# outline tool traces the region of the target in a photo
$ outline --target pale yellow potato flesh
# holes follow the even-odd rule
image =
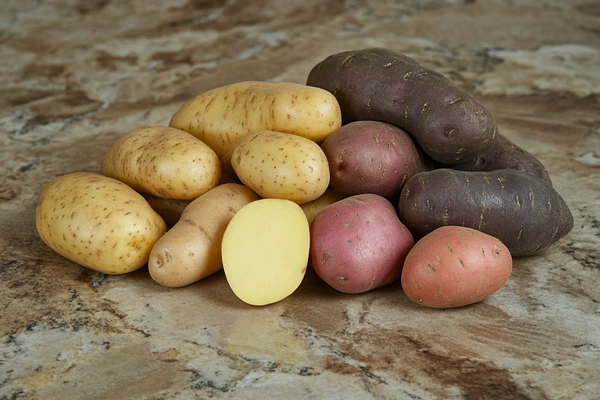
[[[240,208],[258,199],[257,195],[245,186],[234,183],[225,183],[214,188],[194,200],[186,207],[177,223],[164,235],[157,241],[152,250],[148,263],[149,273],[156,282],[167,287],[182,287],[195,282],[222,269],[221,250],[221,243],[225,230],[231,219]]]
[[[299,205],[288,200],[278,199],[260,199],[245,206],[233,217],[224,234],[222,244],[223,268],[229,285],[237,297],[248,304],[259,306],[275,303],[291,295],[300,285],[304,277],[308,263],[310,240],[309,226],[305,215]]]
[[[334,95],[323,89],[295,83],[280,82],[245,81],[212,89],[197,96],[186,103],[174,114],[170,122],[170,126],[187,131],[209,145],[218,155],[223,169],[231,172],[231,151],[239,139],[250,133],[263,130],[271,130],[298,135],[319,143],[341,126],[342,118],[339,104]]]
[[[300,205],[314,200],[321,196],[329,186],[330,176],[329,164],[325,155],[319,145],[312,141],[302,137],[286,133],[270,131],[259,131],[247,135],[236,144],[233,154],[232,163],[234,170],[241,181],[263,198],[274,198],[291,200]]]
[[[99,174],[84,172],[78,172],[58,177],[48,184],[40,195],[36,210],[36,228],[41,238],[52,250],[82,266],[108,274],[121,274],[133,271],[146,264],[153,246],[166,230],[165,222],[151,207],[141,195],[122,182]]]
[[[164,199],[192,200],[216,186],[219,182],[221,175],[221,169],[219,159],[213,150],[199,139],[182,130],[164,126],[148,126],[134,129],[121,137],[113,144],[104,157],[103,167],[105,175],[119,180],[127,184],[139,192],[147,193]]]

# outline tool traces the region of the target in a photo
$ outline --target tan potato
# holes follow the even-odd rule
[[[191,284],[217,271],[222,268],[221,251],[221,241],[226,228],[232,218],[241,207],[259,198],[257,195],[245,186],[234,183],[227,183],[218,186],[194,200],[184,210],[179,221],[163,236],[159,239],[152,250],[148,264],[150,275],[159,284],[169,287],[179,287]]]
[[[85,172],[78,172],[58,177],[48,184],[41,194],[36,210],[36,228],[42,240],[52,249],[61,255],[85,267],[108,274],[121,274],[133,271],[146,264],[152,247],[166,230],[165,222],[150,206],[141,195],[125,184],[114,179],[97,174]]]
[[[326,156],[317,143],[302,137],[285,133],[270,131],[261,131],[247,135],[237,143],[234,149],[232,160],[232,165],[236,173],[242,182],[263,198],[275,198],[291,200],[298,204],[302,204],[315,200],[323,194],[329,185],[330,174]]]
[[[104,160],[104,175],[120,180],[140,192],[147,193],[163,198],[185,200],[192,200],[216,186],[220,180],[221,172],[220,163],[214,151],[200,140],[184,131],[170,127],[156,126],[133,129],[116,141],[106,154]]]
[[[343,196],[334,190],[329,187],[322,195],[316,199],[310,202],[302,204],[301,207],[307,217],[309,224],[311,223],[315,217],[321,210],[327,206],[336,202],[337,201],[341,200],[346,196]]]
[[[216,88],[203,93],[186,103],[175,113],[170,122],[170,126],[187,131],[200,139],[212,148],[218,155],[224,170],[231,171],[231,153],[236,142],[247,134],[263,130],[271,130],[299,135],[319,143],[341,126],[342,118],[338,102],[332,94],[322,89],[294,83],[276,82],[246,81]]]
[[[233,217],[225,232],[222,242],[223,267],[228,284],[237,297],[248,304],[259,306],[277,302],[292,294],[300,285],[305,275],[309,257],[310,235],[308,222],[300,206],[288,200],[278,199],[260,199],[245,206]]]

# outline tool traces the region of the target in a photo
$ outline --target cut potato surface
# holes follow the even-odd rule
[[[242,207],[232,219],[225,232],[222,243],[222,256],[224,272],[231,288],[238,298],[251,305],[266,305],[282,300],[294,292],[300,284],[305,274],[309,255],[310,237],[308,221],[301,207],[292,201],[281,199],[260,199]]]

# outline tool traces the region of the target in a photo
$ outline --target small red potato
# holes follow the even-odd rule
[[[371,194],[362,194],[349,197],[334,203],[322,209],[315,217],[310,227],[311,239],[311,261],[314,269],[323,280],[335,289],[344,293],[362,293],[391,283],[400,278],[403,262],[409,250],[414,244],[414,240],[410,232],[400,221],[392,204],[382,196]]]
[[[389,199],[393,198],[399,194],[405,182],[416,173],[432,169],[429,161],[421,150],[407,133],[398,127],[383,122],[366,120],[352,122],[343,126],[329,135],[322,145],[322,149],[327,157],[330,168],[330,186],[345,197],[358,194],[369,193],[377,194]]]
[[[479,302],[498,291],[507,281],[512,271],[512,257],[507,247],[499,240],[475,229],[457,226],[444,226],[433,231],[419,240],[410,251],[405,260],[401,278],[401,285],[409,299],[421,305],[433,308],[446,308],[459,307]]]

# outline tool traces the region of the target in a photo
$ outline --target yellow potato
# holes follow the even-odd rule
[[[223,169],[231,171],[230,159],[233,147],[238,140],[249,133],[264,130],[270,130],[295,134],[320,143],[331,133],[340,127],[342,122],[340,106],[334,95],[323,89],[294,83],[278,82],[245,81],[212,89],[190,100],[175,113],[170,122],[170,126],[187,131],[200,139],[212,148],[218,154]]]
[[[166,230],[165,222],[150,206],[141,195],[122,182],[95,173],[77,172],[58,177],[48,184],[41,194],[36,210],[36,228],[42,240],[52,249],[63,256],[85,267],[108,274],[121,274],[133,271],[146,264],[152,247]]]
[[[221,171],[219,160],[214,151],[208,146],[187,132],[170,127],[156,126],[149,126],[132,130],[117,140],[105,155],[104,162],[104,171],[105,175],[119,180],[127,184],[139,192],[147,193],[163,198],[185,200],[191,200],[199,196],[217,185],[220,179]]]
[[[345,197],[329,187],[322,195],[316,199],[310,202],[301,205],[301,207],[305,213],[310,224],[318,213],[325,207],[335,202],[343,199]]]
[[[231,219],[240,208],[253,201],[258,199],[257,195],[245,186],[234,183],[226,183],[213,188],[190,203],[183,212],[179,221],[165,235],[160,238],[153,248],[148,262],[148,266],[151,277],[159,284],[169,287],[181,287],[197,281],[217,271],[222,269],[221,252],[221,243],[224,232]]]
[[[287,297],[295,291],[303,280],[308,263],[310,238],[308,221],[300,206],[288,200],[276,199],[260,199],[241,208],[228,225],[222,240],[222,248],[223,266],[227,281],[236,296],[246,303],[259,306],[274,303]]]
[[[322,195],[328,187],[330,178],[329,166],[325,155],[319,145],[312,141],[292,134],[270,131],[261,131],[247,135],[237,143],[234,149],[232,159],[232,165],[236,173],[242,182],[263,198],[275,198],[291,200],[299,204],[307,203],[316,199]]]

